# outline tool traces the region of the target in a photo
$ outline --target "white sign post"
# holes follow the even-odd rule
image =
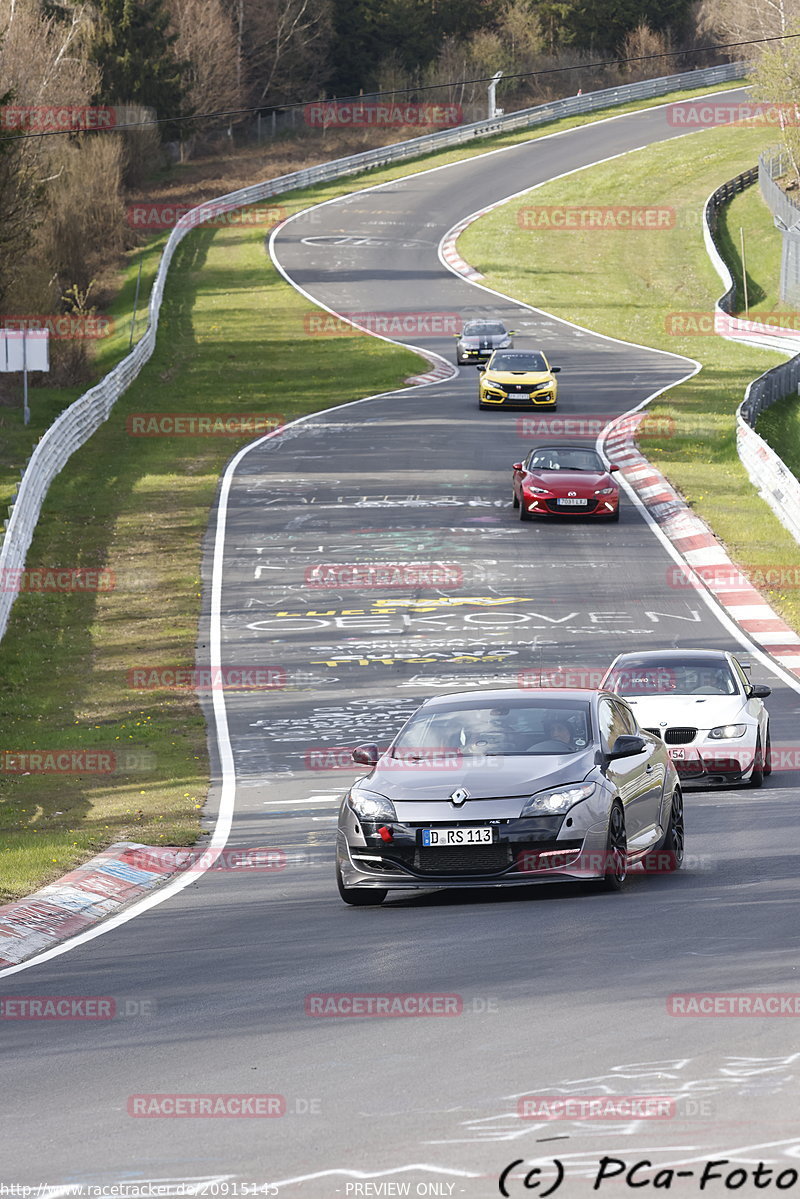
[[[14,330],[0,328],[0,373],[22,371],[23,375],[23,402],[24,424],[29,425],[30,413],[28,401],[28,371],[49,371],[49,331],[45,329]]]

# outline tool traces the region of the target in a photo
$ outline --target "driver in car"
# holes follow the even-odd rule
[[[554,716],[545,721],[544,728],[546,739],[535,744],[536,752],[568,753],[576,750],[570,725],[566,718],[558,716]]]

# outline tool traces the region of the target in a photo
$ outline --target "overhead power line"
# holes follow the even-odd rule
[[[340,105],[353,104],[384,97],[404,95],[492,82],[492,75],[405,88],[397,88],[360,95],[298,101],[279,105],[262,105],[173,116],[120,124],[101,129],[78,130],[74,129],[52,130],[9,135],[0,138],[0,143],[24,139],[71,135],[77,132],[100,134],[147,126],[175,124],[189,121],[218,120],[248,115],[256,115],[267,107],[288,110],[305,107],[310,104]],[[694,54],[735,49],[800,38],[800,33],[794,33],[741,41],[708,45],[693,48],[630,57],[601,60],[587,64],[552,67],[528,72],[504,73],[503,81],[527,79],[567,72],[588,71],[604,67],[680,57]],[[37,107],[59,108],[57,104]]]

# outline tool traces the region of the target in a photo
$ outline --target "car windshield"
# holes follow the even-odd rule
[[[603,472],[605,468],[601,459],[595,451],[587,449],[564,447],[545,447],[532,452],[528,460],[528,469],[534,471],[548,470],[555,471],[561,470]]]
[[[502,336],[506,334],[506,329],[501,323],[481,322],[475,322],[464,325],[462,336],[469,337],[496,336]]]
[[[620,662],[611,673],[606,684],[608,689],[626,697],[656,694],[696,695],[733,695],[738,693],[738,687],[727,662],[716,659],[670,660],[662,661],[627,659]]]
[[[444,751],[474,758],[488,754],[501,756],[569,754],[584,751],[591,739],[590,705],[586,701],[524,698],[489,702],[481,700],[428,710],[424,708],[414,715],[399,735],[391,751],[392,756],[411,759],[417,756],[421,758]]]
[[[543,355],[538,353],[514,351],[510,352],[496,352],[491,359],[491,369],[496,371],[515,372],[544,372],[548,369]]]

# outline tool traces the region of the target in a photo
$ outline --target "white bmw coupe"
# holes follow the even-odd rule
[[[763,701],[772,692],[768,686],[752,684],[743,666],[733,654],[719,650],[658,650],[618,655],[600,686],[624,697],[634,711],[640,726],[663,739],[683,784],[760,786],[771,770],[770,720]]]

